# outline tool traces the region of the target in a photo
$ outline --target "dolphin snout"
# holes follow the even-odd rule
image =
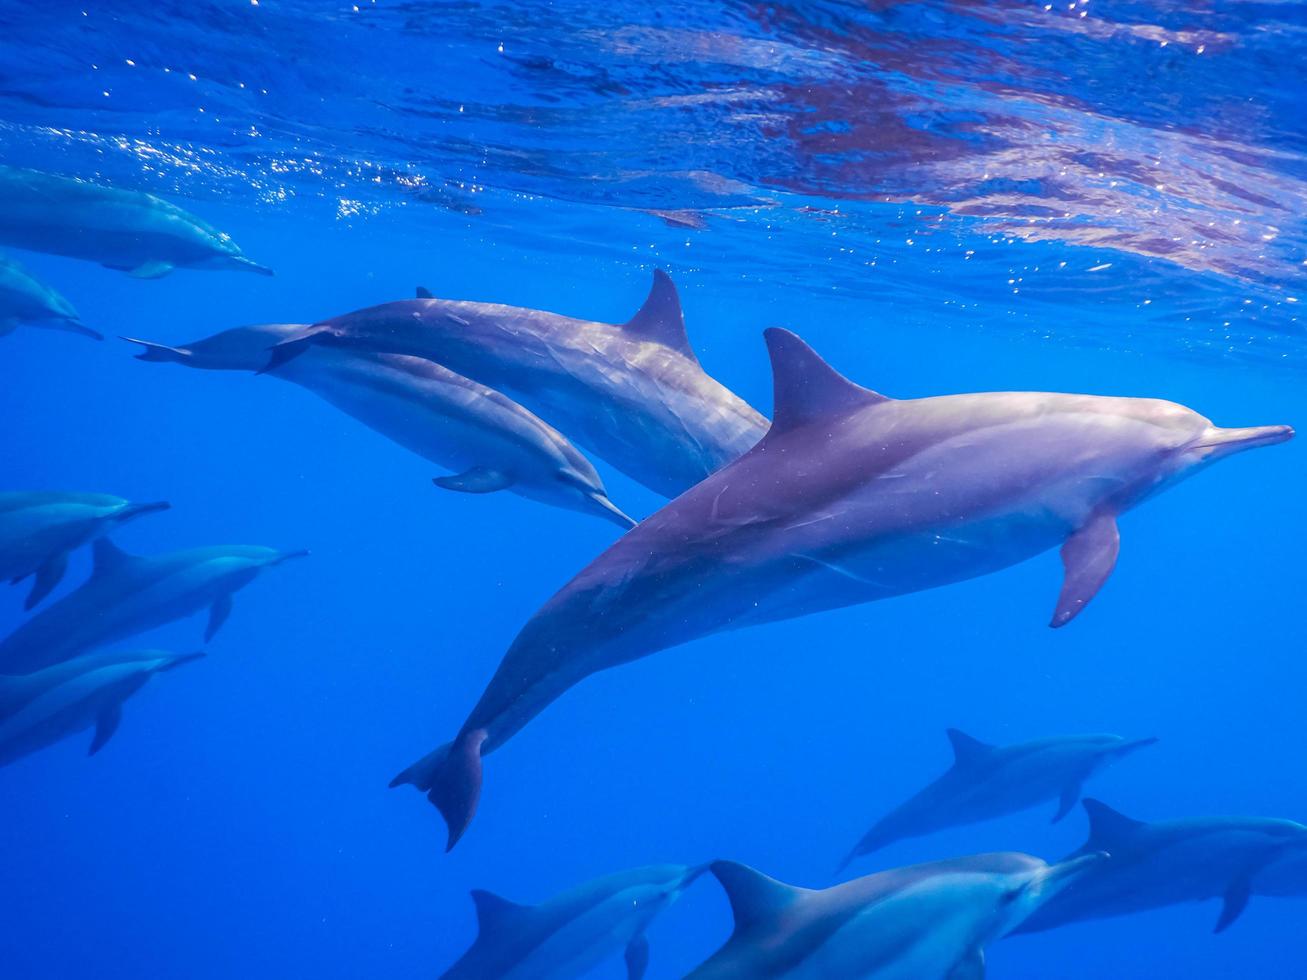
[[[1212,427],[1194,443],[1192,448],[1198,450],[1207,450],[1205,454],[1213,458],[1219,458],[1249,449],[1272,445],[1287,441],[1295,435],[1293,428],[1287,425],[1266,426],[1235,428],[1224,428]]]
[[[1110,859],[1109,853],[1104,851],[1094,851],[1050,866],[1041,883],[1041,890],[1047,897],[1063,889],[1080,877]]]
[[[269,561],[269,565],[277,565],[289,560],[310,556],[311,552],[307,549],[301,549],[293,551],[278,553],[274,558]]]
[[[168,500],[142,503],[130,504],[122,509],[117,516],[119,520],[126,521],[145,514],[169,510],[171,506]]]

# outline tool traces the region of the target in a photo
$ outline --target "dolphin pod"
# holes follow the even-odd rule
[[[1162,400],[1039,393],[991,393],[894,400],[853,384],[831,368],[794,334],[773,328],[766,332],[774,379],[774,422],[760,443],[626,533],[552,597],[524,627],[456,736],[395,777],[391,785],[412,784],[425,793],[447,822],[449,848],[464,834],[479,801],[483,756],[499,747],[566,690],[588,675],[709,634],[933,588],[1000,570],[1060,545],[1065,577],[1050,625],[1063,626],[1079,613],[1105,582],[1117,560],[1116,516],[1217,459],[1293,436],[1287,425],[1223,430],[1187,408]]]
[[[635,524],[611,500],[594,466],[557,430],[509,398],[433,362],[405,355],[373,354],[323,347],[314,347],[266,373],[300,385],[382,435],[454,474],[434,479],[443,488],[473,493],[507,490],[536,501],[602,518],[625,529]],[[200,368],[257,371],[267,366],[272,346],[305,328],[295,324],[267,324],[235,328],[176,348],[127,337],[146,348],[138,359]]]
[[[73,333],[103,341],[102,334],[83,325],[77,312],[70,302],[56,291],[40,282],[15,262],[0,256],[0,337],[8,334],[22,324],[53,330]]]

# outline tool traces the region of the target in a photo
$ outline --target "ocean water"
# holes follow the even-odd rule
[[[173,504],[114,535],[133,554],[228,542],[312,550],[240,591],[228,624],[205,646],[201,616],[116,645],[208,650],[204,661],[158,678],[127,704],[121,731],[91,760],[81,735],[0,770],[0,976],[18,978],[437,977],[476,937],[470,888],[532,903],[599,874],[650,863],[739,859],[785,881],[820,887],[871,822],[948,766],[950,726],[995,743],[1096,730],[1161,742],[1092,780],[1086,792],[1141,820],[1224,813],[1305,819],[1301,597],[1307,461],[1301,441],[1225,461],[1121,518],[1121,561],[1094,605],[1064,630],[1046,628],[1063,575],[1056,552],[956,586],[699,640],[589,678],[562,697],[487,765],[480,814],[451,854],[437,812],[390,776],[456,730],[522,623],[618,535],[614,526],[507,494],[460,495],[432,487],[437,470],[298,388],[273,378],[138,362],[120,334],[179,344],[248,322],[310,322],[414,293],[519,305],[615,323],[631,317],[660,267],[678,284],[691,340],[707,371],[765,413],[772,397],[762,329],[791,328],[855,381],[896,398],[1003,389],[1172,398],[1223,425],[1306,424],[1303,303],[1307,303],[1307,7],[1278,3],[1074,3],[514,4],[236,0],[220,3],[0,4],[0,162],[160,194],[222,229],[276,277],[182,269],[150,282],[71,258],[2,249],[72,301],[105,342],[23,327],[0,340],[0,488],[93,490]],[[1215,936],[1212,900],[998,941],[987,950],[991,978],[1299,977],[1304,898],[1256,897],[1232,929]],[[1016,849],[1055,860],[1084,842],[1083,812],[1050,826],[1048,807],[899,844],[853,865],[856,872],[985,850]],[[725,941],[732,919],[721,889],[705,878],[652,925],[650,978],[680,977]],[[595,458],[613,500],[638,519],[666,502]],[[22,586],[0,590],[0,634],[24,622]],[[60,596],[89,573],[86,550],[76,554]],[[623,976],[618,956],[592,975]]]

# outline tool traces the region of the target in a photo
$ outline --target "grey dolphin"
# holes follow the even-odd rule
[[[88,754],[96,754],[114,734],[121,719],[122,705],[156,674],[204,656],[200,653],[178,655],[156,650],[84,655],[24,676],[0,676],[0,767],[94,725],[96,729]]]
[[[990,393],[895,401],[846,381],[792,333],[774,328],[766,333],[773,364],[775,421],[759,445],[652,515],[606,550],[543,606],[520,632],[453,742],[438,748],[395,778],[425,791],[450,826],[450,847],[466,829],[480,795],[482,756],[503,744],[563,692],[588,675],[709,634],[941,586],[1008,567],[1061,544],[1065,577],[1051,625],[1060,627],[1078,613],[1106,580],[1118,555],[1116,516],[1204,465],[1244,449],[1284,441],[1293,434],[1287,426],[1223,430],[1186,408],[1160,400],[1037,393]]]
[[[233,594],[255,579],[262,569],[308,552],[282,552],[260,546],[221,546],[200,548],[147,557],[130,555],[116,547],[107,536],[94,542],[94,572],[80,587],[31,618],[0,643],[0,673],[23,674],[66,661],[79,654],[209,608],[210,616],[205,635],[207,644],[231,612]]]
[[[668,497],[677,495],[751,448],[768,428],[764,417],[704,372],[689,344],[679,299],[671,280],[659,269],[645,304],[628,322],[619,325],[587,321],[536,310],[494,304],[422,298],[375,306],[316,324],[276,348],[273,367],[316,345],[426,357],[515,399],[577,443],[652,490]]]
[[[70,302],[57,292],[39,281],[15,262],[0,256],[0,337],[10,333],[22,323],[47,329],[75,333],[98,340],[104,340],[101,334],[83,325],[77,312]]]
[[[1004,746],[989,745],[953,728],[946,732],[954,750],[954,764],[948,771],[878,821],[850,852],[840,869],[859,856],[869,854],[895,841],[932,834],[946,828],[965,825],[1028,809],[1048,800],[1059,800],[1051,822],[1059,822],[1076,804],[1086,779],[1124,756],[1158,741],[1154,737],[1130,741],[1111,734],[1055,736]]]
[[[1222,898],[1222,908],[1213,931],[1221,932],[1237,919],[1246,907],[1259,875],[1278,861],[1307,854],[1307,826],[1289,820],[1230,817],[1194,818],[1146,823],[1128,818],[1095,799],[1082,801],[1090,822],[1089,839],[1077,854],[1098,850],[1109,850],[1113,861],[1089,872],[1032,916],[1015,932],[1037,932],[1083,920],[1123,915],[1180,903]]]
[[[0,241],[19,248],[93,261],[140,278],[158,278],[179,267],[203,269],[239,269],[271,276],[272,271],[246,258],[229,236],[175,205],[150,193],[112,188],[84,180],[0,165]]]
[[[736,863],[716,861],[711,868],[728,894],[735,921],[734,931],[724,946],[688,975],[687,980],[751,980],[762,977],[810,980],[874,978],[878,980],[980,980],[984,974],[984,946],[1005,934],[1091,868],[1105,863],[1106,854],[1087,855],[1055,866],[1020,853],[992,853],[889,870],[819,891],[789,886]]]
[[[35,577],[33,587],[26,600],[25,608],[30,609],[40,602],[62,579],[71,552],[142,514],[168,509],[168,502],[136,503],[111,495],[91,493],[30,491],[0,493],[0,581],[18,582],[29,576]]]
[[[298,384],[394,442],[454,474],[433,480],[443,488],[473,493],[507,490],[536,501],[600,517],[626,529],[636,523],[613,504],[594,466],[561,433],[507,397],[426,359],[401,355],[370,354],[318,346],[270,371],[270,375]],[[273,344],[305,328],[296,324],[267,324],[234,328],[177,348],[124,337],[147,348],[138,358],[201,368],[257,371],[267,365]]]
[[[485,891],[473,891],[480,933],[471,948],[441,976],[441,980],[494,980],[517,978],[536,980],[565,980],[582,975],[608,957],[624,949],[629,980],[642,978],[649,955],[645,932],[653,919],[678,899],[682,891],[706,869],[676,865],[660,865],[634,869],[589,881],[535,906],[518,905]]]

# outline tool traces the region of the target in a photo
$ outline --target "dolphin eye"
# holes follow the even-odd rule
[[[1000,907],[1006,907],[1012,904],[1020,895],[1023,889],[1018,888],[1006,891],[1000,898],[998,903]]]

